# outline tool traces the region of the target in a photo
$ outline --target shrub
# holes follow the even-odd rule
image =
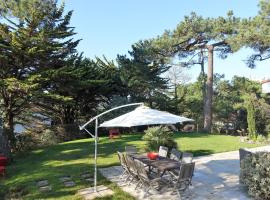
[[[259,134],[257,137],[256,141],[260,143],[264,143],[267,142],[267,138],[263,135]]]
[[[52,131],[49,129],[45,129],[44,132],[41,133],[40,138],[40,142],[42,145],[43,146],[47,146],[57,144],[57,138],[53,131]]]
[[[85,134],[82,133],[85,133],[79,130],[79,126],[76,124],[64,124],[62,125],[57,125],[52,127],[52,129],[57,137],[58,140],[61,141],[68,141],[76,139],[85,138]]]
[[[251,155],[246,156],[242,161],[241,164],[240,179],[241,183],[245,184],[248,188],[248,193],[255,199],[260,199],[269,200],[270,198],[270,153],[268,152],[258,152],[260,153],[255,153]]]
[[[266,136],[270,136],[270,123],[266,125],[265,130]]]
[[[38,147],[39,142],[37,138],[38,137],[36,137],[31,133],[33,132],[29,132],[27,131],[25,132],[20,134],[16,136],[16,151],[25,151],[35,149],[37,147]]]
[[[145,134],[142,139],[147,141],[146,151],[158,151],[160,145],[161,146],[165,146],[169,148],[169,150],[173,148],[177,148],[177,143],[174,141],[173,136],[174,133],[166,127],[162,126],[158,126],[156,127],[152,127],[148,128],[145,132]]]
[[[16,151],[23,151],[32,150],[37,148],[51,145],[56,144],[58,140],[54,132],[49,129],[45,129],[40,132],[36,132],[29,130],[16,136]]]

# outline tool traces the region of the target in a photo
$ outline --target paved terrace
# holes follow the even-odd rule
[[[247,192],[244,187],[239,184],[239,173],[240,169],[239,164],[239,155],[238,151],[233,151],[222,153],[214,154],[207,156],[198,157],[194,158],[195,164],[196,162],[194,176],[192,181],[192,185],[189,190],[182,194],[182,199],[185,200],[217,200],[247,200],[252,199],[247,196]],[[101,174],[105,177],[111,181],[116,183],[120,188],[135,197],[139,200],[143,200],[170,199],[170,200],[177,199],[177,196],[171,189],[165,188],[160,192],[158,194],[151,190],[151,194],[146,197],[142,189],[135,190],[134,184],[131,184],[128,186],[118,179],[123,169],[119,166],[112,167],[100,169]],[[263,151],[270,151],[270,146],[261,147],[250,149],[252,152]]]

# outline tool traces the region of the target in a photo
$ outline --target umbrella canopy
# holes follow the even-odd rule
[[[105,122],[100,125],[100,127],[129,127],[145,125],[166,124],[173,124],[191,121],[195,120],[191,119],[185,117],[179,116],[166,112],[153,109],[151,109],[145,106],[141,106],[135,109],[135,110],[120,116],[113,119]]]

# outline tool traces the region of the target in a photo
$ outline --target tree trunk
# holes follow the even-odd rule
[[[208,133],[212,132],[211,131],[212,121],[212,106],[213,88],[213,52],[214,48],[211,44],[210,46],[207,46],[208,52],[208,70],[207,74],[206,91],[206,96],[204,104],[204,131]]]
[[[179,114],[178,111],[178,98],[177,87],[177,83],[174,83],[174,99],[175,103],[174,101],[175,105],[175,114]]]
[[[202,57],[200,62],[201,66],[201,73],[203,80],[202,87],[202,91],[203,103],[202,105],[204,114],[203,112],[203,123],[205,119],[205,111],[204,107],[206,99],[206,82],[205,75],[204,60],[203,53],[201,53],[201,57]]]
[[[12,113],[7,113],[5,116],[4,121],[3,132],[6,137],[7,135],[8,141],[9,139],[10,149],[15,148],[15,144],[16,140],[14,133],[14,117]]]
[[[2,122],[0,118],[0,154],[2,154],[6,156],[10,161],[11,157],[11,149],[10,149],[8,137],[4,131],[3,132],[2,126]]]

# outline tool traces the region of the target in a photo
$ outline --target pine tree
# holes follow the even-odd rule
[[[247,57],[246,64],[251,68],[256,68],[256,61],[262,61],[266,60],[270,58],[270,18],[269,20],[270,14],[270,0],[260,0],[259,6],[259,10],[258,14],[254,17],[250,18],[245,18],[241,19],[241,23],[239,23],[237,27],[236,25],[235,29],[238,33],[235,37],[231,39],[231,46],[235,51],[243,47],[247,47],[254,50],[252,54]]]
[[[14,130],[14,125],[16,117],[22,114],[27,107],[32,103],[33,95],[37,92],[41,92],[50,88],[49,80],[46,82],[47,77],[42,76],[48,70],[61,68],[65,63],[66,58],[70,55],[76,52],[75,48],[80,40],[75,41],[71,38],[74,34],[74,28],[69,26],[69,24],[73,11],[69,11],[65,16],[63,3],[59,8],[56,0],[6,0],[0,2],[0,10],[1,14],[0,27],[0,91],[1,105],[4,123],[4,134],[7,136],[12,148],[15,141]]]
[[[206,90],[204,104],[204,129],[207,133],[211,131],[212,119],[212,109],[213,87],[213,78],[214,52],[217,52],[221,58],[226,58],[229,53],[232,53],[231,44],[231,40],[237,35],[237,31],[235,29],[241,19],[234,17],[232,12],[230,10],[226,18],[222,17],[214,18],[204,18],[193,13],[189,16],[186,16],[184,20],[178,24],[175,30],[171,31],[166,31],[162,36],[157,38],[155,42],[156,46],[160,49],[160,54],[166,57],[176,58],[176,56],[181,59],[191,59],[202,52],[202,50],[207,52],[208,62],[208,68],[206,86]]]
[[[132,46],[132,51],[129,52],[131,59],[126,56],[118,56],[117,61],[120,69],[120,73],[121,79],[123,83],[127,89],[127,94],[129,94],[133,100],[139,101],[144,101],[148,103],[151,108],[156,103],[155,98],[158,94],[159,98],[163,90],[167,88],[167,84],[168,82],[167,78],[160,76],[169,69],[169,66],[166,64],[164,59],[158,55],[152,45],[152,40],[146,40],[144,41],[140,41]]]

